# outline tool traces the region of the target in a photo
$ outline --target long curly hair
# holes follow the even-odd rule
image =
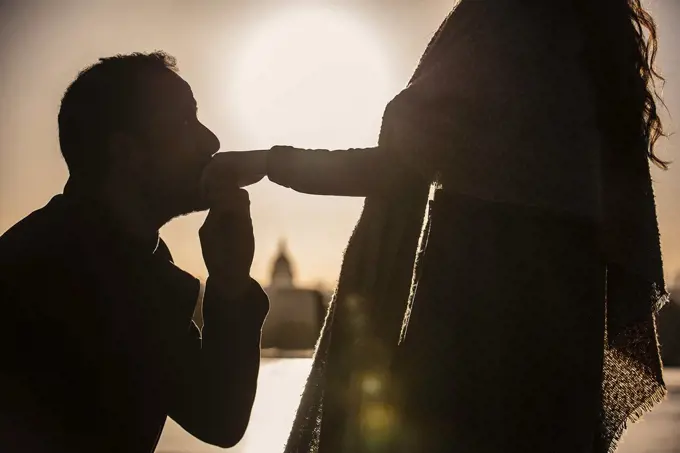
[[[658,84],[663,84],[664,80],[655,67],[658,45],[656,24],[652,16],[642,5],[641,0],[573,0],[582,18],[588,38],[585,54],[597,96],[599,122],[609,146],[615,146],[622,152],[639,152],[641,146],[645,149],[651,162],[664,170],[668,168],[669,162],[662,160],[654,151],[659,138],[665,136],[662,122],[658,111],[663,102],[657,91]]]

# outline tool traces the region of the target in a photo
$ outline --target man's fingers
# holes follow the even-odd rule
[[[240,217],[250,217],[250,204],[249,195],[247,191],[243,189],[238,189],[228,188],[224,190],[217,190],[211,191],[207,198],[210,210],[221,215],[230,215]]]
[[[224,213],[232,213],[236,214],[245,212],[249,212],[250,204],[249,193],[243,189],[236,189],[228,188],[225,190],[217,190],[212,193],[209,198],[211,202],[211,209]]]
[[[244,246],[253,241],[253,231],[252,220],[250,216],[249,200],[246,191],[245,196],[240,193],[227,202],[218,206],[212,207],[209,211],[205,221],[199,230],[199,236],[203,239],[213,242],[216,240],[221,244],[220,248],[224,248],[224,242],[228,243],[233,242],[235,238],[239,238],[233,246],[239,247]],[[228,236],[230,240],[225,239]]]

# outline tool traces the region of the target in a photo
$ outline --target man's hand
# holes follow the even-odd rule
[[[204,261],[209,272],[210,284],[214,286],[224,298],[235,299],[243,295],[251,286],[250,271],[254,254],[254,239],[252,223],[250,215],[250,203],[247,191],[238,187],[235,182],[230,182],[230,178],[226,178],[220,183],[216,183],[206,189],[206,195],[211,207],[207,217],[199,232]]]

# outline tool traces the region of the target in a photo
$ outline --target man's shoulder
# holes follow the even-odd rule
[[[56,196],[45,205],[25,217],[0,236],[0,262],[16,267],[22,263],[32,262],[44,258],[48,259],[57,254],[63,254],[77,235],[73,228],[74,220],[60,200],[59,196]]]

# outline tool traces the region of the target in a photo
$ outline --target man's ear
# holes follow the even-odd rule
[[[111,134],[109,140],[107,149],[109,161],[112,167],[126,172],[135,171],[145,167],[143,160],[144,156],[141,150],[141,146],[138,139],[130,134],[122,131],[118,131]]]

